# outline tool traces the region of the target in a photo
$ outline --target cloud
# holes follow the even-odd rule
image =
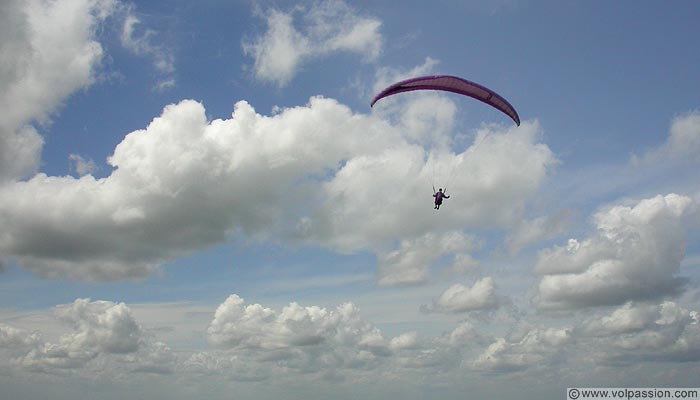
[[[608,336],[617,335],[641,331],[653,325],[660,315],[657,306],[644,304],[635,304],[631,302],[617,309],[608,316],[597,318],[586,322],[583,327],[584,332],[590,336]]]
[[[347,347],[357,352],[365,350],[378,355],[387,354],[389,344],[378,330],[360,318],[359,311],[353,304],[349,303],[339,306],[336,310],[330,311],[316,306],[303,307],[296,303],[291,303],[278,312],[257,304],[245,305],[244,301],[236,295],[232,295],[218,307],[213,320],[207,331],[210,342],[220,347],[249,349],[276,350],[313,348],[316,346]]]
[[[229,381],[268,385],[341,383],[406,384],[416,382],[451,385],[481,375],[535,376],[541,378],[549,373],[562,374],[591,367],[638,365],[642,363],[679,363],[694,362],[700,359],[700,314],[671,301],[655,304],[631,302],[611,311],[595,313],[580,321],[565,321],[574,327],[554,327],[551,320],[539,320],[536,326],[529,325],[536,319],[522,320],[520,329],[507,328],[511,333],[495,336],[479,331],[491,332],[497,326],[462,321],[441,334],[426,336],[414,330],[389,337],[367,320],[351,302],[331,308],[293,303],[277,309],[246,301],[233,293],[218,306],[207,327],[191,325],[185,312],[171,322],[188,333],[205,331],[211,349],[195,350],[188,346],[173,348],[158,337],[164,333],[156,330],[149,334],[133,316],[130,307],[122,303],[81,299],[53,308],[54,322],[70,329],[53,341],[45,341],[40,333],[19,327],[27,320],[15,318],[17,326],[0,323],[0,367],[5,372],[39,373],[31,376],[36,380],[45,374],[84,379],[98,379],[102,382],[138,382],[141,375],[150,383],[159,376],[169,385],[194,380],[204,385]],[[43,329],[50,332],[60,331],[59,325],[44,325]],[[162,305],[152,305],[153,311],[162,310]]]
[[[441,253],[426,256],[426,250],[408,248],[433,231],[458,232],[464,228],[508,226],[519,218],[527,198],[537,190],[554,158],[550,150],[538,142],[539,124],[525,122],[519,129],[486,128],[478,133],[475,143],[458,154],[445,150],[430,151],[405,139],[400,128],[372,115],[356,114],[332,99],[312,98],[308,105],[285,109],[272,116],[259,115],[246,101],[237,102],[231,119],[207,121],[202,104],[188,100],[169,106],[144,129],[129,133],[115,149],[108,162],[116,169],[106,178],[37,175],[28,181],[9,183],[0,187],[0,254],[43,276],[99,280],[129,279],[146,276],[168,260],[242,235],[254,239],[278,238],[286,243],[304,243],[345,252],[369,250],[379,253],[388,277],[410,265],[420,273],[421,266],[410,261],[411,253],[429,260]],[[436,163],[458,171],[451,184],[452,197],[438,215],[431,207],[430,177]],[[386,251],[404,240],[408,242],[392,259]]]
[[[5,229],[0,237],[0,253],[17,257],[22,265],[46,276],[81,276],[86,279],[105,280],[143,276],[168,258],[223,241],[230,231],[240,230],[253,236],[273,232],[289,220],[287,203],[295,207],[315,200],[306,191],[311,188],[300,183],[310,175],[320,175],[354,152],[372,154],[369,142],[386,148],[391,137],[377,131],[383,125],[362,116],[352,117],[348,109],[331,100],[313,99],[309,106],[292,109],[273,117],[262,117],[244,102],[238,103],[232,119],[206,122],[204,107],[191,100],[167,107],[161,117],[154,120],[147,129],[131,133],[117,147],[109,160],[116,169],[108,178],[96,179],[88,175],[79,178],[38,175],[26,182],[14,182],[0,188],[0,220]]]
[[[394,351],[406,349],[413,349],[419,346],[419,340],[417,332],[409,332],[400,335],[391,339],[389,346]]]
[[[10,0],[2,3],[0,15],[0,50],[4,60],[0,65],[0,107],[3,111],[3,117],[0,123],[0,182],[24,178],[31,175],[38,169],[44,139],[31,124],[36,121],[46,123],[67,97],[79,89],[90,86],[94,82],[95,71],[103,57],[103,49],[95,39],[97,27],[116,10],[116,2],[111,0],[93,1],[86,0],[49,2],[34,0],[26,1]]]
[[[474,326],[469,321],[463,321],[452,330],[441,338],[450,348],[468,348],[469,346],[473,346],[479,348],[491,343],[490,338],[478,332]]]
[[[673,194],[643,200],[633,206],[617,206],[598,212],[595,216],[597,231],[589,238],[580,242],[574,239],[569,240],[567,246],[551,248],[540,253],[535,270],[542,276],[537,289],[536,304],[543,309],[573,309],[598,306],[623,304],[631,300],[656,299],[678,293],[682,288],[684,280],[676,276],[685,253],[687,229],[686,219],[693,206],[692,198]]]
[[[149,28],[139,29],[143,22],[135,15],[133,6],[127,6],[120,37],[121,43],[126,49],[138,56],[150,58],[155,69],[162,74],[162,77],[155,87],[158,90],[164,90],[175,86],[175,80],[173,77],[175,70],[175,58],[172,51],[161,44],[157,43],[158,32]]]
[[[373,107],[373,113],[396,122],[401,128],[406,136],[414,142],[424,145],[429,144],[438,147],[444,147],[450,145],[453,137],[444,135],[445,130],[449,131],[455,123],[455,116],[457,112],[457,106],[453,101],[439,92],[431,91],[417,91],[408,96],[391,96],[383,99]],[[357,83],[363,98],[371,99],[388,86],[402,80],[419,76],[435,74],[440,61],[427,56],[422,64],[409,68],[382,67],[377,69],[372,86],[368,88],[366,83]],[[432,127],[428,130],[424,129],[428,124]]]
[[[175,352],[169,346],[162,342],[154,342],[140,347],[138,351],[132,354],[129,354],[125,361],[132,365],[130,371],[137,373],[157,374],[166,375],[175,373],[178,363],[178,358]]]
[[[528,221],[524,220],[515,226],[506,238],[506,244],[512,254],[517,253],[520,249],[538,241],[543,240],[551,239],[564,232],[570,224],[571,212],[566,211],[562,211],[553,215],[540,217]]]
[[[409,377],[420,378],[429,372],[436,381],[460,372],[461,364],[473,360],[474,354],[493,341],[491,337],[480,333],[468,322],[462,322],[453,329],[439,336],[422,338],[416,331],[402,333],[392,338],[385,338],[381,331],[362,318],[358,309],[349,302],[331,310],[316,306],[305,307],[292,303],[278,311],[259,304],[247,304],[238,295],[231,295],[218,309],[207,331],[209,342],[219,350],[193,354],[185,364],[188,371],[209,375],[221,375],[238,380],[270,380],[279,374],[302,373],[309,379],[328,379],[331,375],[353,379],[388,379],[392,381]]]
[[[96,163],[91,159],[87,159],[77,154],[70,154],[69,159],[71,163],[71,169],[75,171],[78,175],[82,176],[90,174],[91,175],[95,173],[99,169]]]
[[[700,161],[699,153],[700,155],[700,111],[695,110],[675,116],[672,120],[668,138],[665,143],[658,147],[651,150],[641,157],[633,156],[631,162],[633,166],[648,165],[656,165],[660,163],[667,163],[671,161],[674,163]]]
[[[327,200],[307,219],[301,221],[303,232],[308,239],[345,251],[367,248],[397,238],[417,238],[431,231],[447,231],[483,227],[509,227],[522,213],[526,199],[537,191],[548,170],[556,161],[551,152],[546,146],[536,143],[540,130],[538,123],[525,123],[519,128],[504,129],[496,127],[487,127],[478,132],[474,144],[459,153],[431,148],[427,155],[421,146],[412,145],[401,148],[395,144],[376,157],[356,157],[347,161],[331,182],[324,183],[323,194]],[[433,173],[437,169],[456,171],[449,185],[451,197],[438,213],[431,209],[432,195],[431,185]]]
[[[214,318],[207,331],[210,342],[221,350],[194,354],[187,362],[187,368],[204,374],[223,374],[238,380],[267,380],[280,373],[301,372],[305,374],[321,374],[321,380],[340,376],[350,379],[404,379],[408,376],[422,376],[430,371],[435,378],[447,369],[459,370],[462,359],[489,342],[490,338],[479,333],[467,321],[460,324],[454,329],[434,338],[421,338],[417,331],[406,332],[389,339],[384,337],[381,331],[362,318],[358,309],[351,303],[343,304],[332,310],[315,306],[303,307],[293,302],[279,311],[256,304],[247,304],[238,295],[231,295],[217,310]]]
[[[22,329],[18,329],[8,325],[0,324],[0,348],[13,350],[30,348],[41,342],[41,336],[35,332],[28,332]]]
[[[492,277],[486,277],[477,281],[470,287],[459,283],[451,286],[442,293],[438,299],[434,300],[432,306],[423,307],[423,309],[429,312],[454,313],[462,313],[474,311],[492,310],[498,308],[505,300],[496,294],[496,289]]]
[[[358,372],[379,370],[381,365],[388,364],[394,352],[409,351],[417,346],[418,341],[412,332],[387,340],[378,329],[362,318],[357,307],[350,303],[342,304],[332,310],[316,306],[302,306],[296,303],[291,303],[278,311],[258,304],[246,304],[238,295],[232,295],[219,306],[207,331],[209,342],[221,350],[193,356],[188,365],[196,360],[197,369],[205,373],[221,373],[239,380],[252,380],[267,379],[285,371],[324,376],[335,371]]]
[[[198,376],[224,376],[226,380],[232,380],[238,382],[252,382],[269,381],[272,375],[271,367],[264,363],[254,362],[249,358],[243,358],[239,354],[222,351],[218,352],[212,351],[194,353],[183,362],[182,370],[187,373],[194,374]]]
[[[667,301],[657,305],[638,303],[628,303],[612,312],[611,314],[586,321],[580,327],[581,336],[593,342],[591,348],[596,348],[595,357],[603,363],[611,365],[636,365],[640,362],[692,362],[700,360],[700,332],[699,315],[697,311],[690,311],[671,301]]]
[[[383,285],[402,285],[421,284],[427,281],[430,267],[443,256],[450,255],[454,256],[469,256],[464,254],[475,247],[473,238],[458,231],[450,231],[452,232],[430,233],[413,240],[404,240],[399,244],[399,249],[388,252],[380,252],[378,256],[378,284]],[[463,264],[464,257],[460,257],[456,262]]]
[[[55,307],[55,315],[63,322],[72,326],[72,332],[62,335],[57,343],[45,342],[36,342],[34,347],[18,360],[22,367],[33,371],[46,372],[56,372],[62,370],[81,368],[103,354],[124,354],[137,352],[144,342],[143,334],[140,328],[131,315],[130,310],[123,303],[117,304],[105,301],[91,302],[87,299],[77,299],[73,304]]]
[[[285,86],[295,74],[303,58],[311,53],[311,47],[306,37],[295,29],[292,23],[293,17],[288,14],[273,10],[267,18],[268,29],[263,38],[257,38],[253,43],[248,43],[243,46],[245,53],[255,59],[254,70],[258,79],[273,82],[280,86]]]
[[[63,337],[61,342],[75,348],[93,349],[100,352],[121,354],[122,353],[129,353],[137,351],[142,341],[143,332],[132,316],[129,308],[123,303],[116,303],[105,301],[96,301],[92,302],[88,299],[78,299],[70,305],[56,308],[56,315],[63,321],[71,324],[76,332]]]
[[[700,111],[693,111],[678,116],[673,119],[670,132],[670,136],[666,145],[669,151],[676,155],[683,155],[696,157],[700,151]]]
[[[108,301],[91,301],[87,299],[77,299],[72,303],[54,307],[54,315],[61,324],[70,326],[69,332],[61,335],[56,342],[44,341],[39,333],[0,324],[0,354],[9,354],[14,365],[28,371],[62,375],[77,373],[87,376],[95,376],[107,370],[110,379],[116,379],[120,375],[131,373],[171,374],[177,366],[177,355],[165,344],[151,339],[143,330],[133,317],[130,308],[123,303],[116,303]],[[64,330],[54,326],[49,326],[54,330]]]
[[[374,94],[378,93],[388,86],[396,82],[417,76],[435,74],[436,68],[440,63],[440,61],[431,57],[426,57],[423,63],[410,69],[406,69],[390,67],[382,67],[378,69],[375,75],[375,81],[371,92]]]
[[[484,372],[501,373],[509,373],[521,371],[532,368],[539,369],[543,366],[549,367],[560,363],[565,360],[567,346],[575,341],[570,329],[546,328],[548,329],[532,329],[526,332],[523,337],[513,339],[499,338],[488,346],[485,351],[474,360],[471,367]]]
[[[382,37],[379,31],[382,22],[374,18],[358,16],[355,11],[343,1],[335,0],[309,2],[301,5],[289,12],[271,9],[266,17],[267,29],[264,35],[256,37],[243,43],[243,48],[246,54],[254,58],[254,71],[258,79],[274,83],[281,87],[286,86],[297,72],[301,65],[311,59],[325,56],[338,52],[347,52],[359,54],[368,60],[375,60],[381,52],[382,44]],[[301,15],[301,28],[297,29],[295,22],[295,15]]]

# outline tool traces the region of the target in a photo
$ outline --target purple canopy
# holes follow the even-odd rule
[[[445,75],[436,75],[413,78],[396,83],[388,87],[375,96],[371,103],[371,107],[380,99],[399,93],[417,90],[439,90],[452,92],[463,95],[469,96],[485,103],[501,111],[509,116],[519,127],[520,123],[519,117],[513,106],[504,98],[488,88],[467,80],[458,77]]]

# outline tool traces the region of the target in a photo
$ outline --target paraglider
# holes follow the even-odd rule
[[[373,107],[376,102],[386,97],[405,92],[420,90],[437,90],[450,92],[471,97],[499,110],[505,114],[513,120],[518,127],[520,124],[520,119],[518,114],[514,107],[504,98],[492,90],[473,82],[459,77],[447,75],[432,75],[413,78],[394,83],[383,90],[372,99],[370,106]],[[449,198],[446,194],[447,188],[443,191],[442,187],[437,193],[433,185],[434,209],[439,210],[443,200]]]
[[[421,90],[438,90],[451,92],[471,97],[487,104],[501,111],[507,115],[519,126],[520,124],[520,119],[514,107],[504,98],[490,89],[478,84],[459,77],[446,75],[435,75],[412,78],[398,82],[386,88],[376,95],[371,102],[370,106],[373,107],[376,102],[383,98],[396,94],[410,91]]]
[[[446,195],[446,194],[441,187],[438,192],[434,193],[433,196],[435,198],[434,202],[435,206],[434,209],[439,210],[442,203],[444,199],[448,199],[451,197]]]

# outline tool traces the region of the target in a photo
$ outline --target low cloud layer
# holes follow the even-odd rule
[[[5,353],[12,364],[29,371],[60,375],[67,375],[76,370],[80,370],[90,365],[94,366],[114,363],[127,371],[136,364],[136,369],[153,369],[157,367],[162,371],[170,371],[173,367],[174,356],[167,346],[162,343],[151,340],[132,316],[131,311],[124,303],[115,303],[107,301],[96,301],[92,302],[88,299],[77,299],[74,303],[56,307],[53,312],[57,320],[71,328],[70,332],[60,336],[57,342],[45,341],[39,332],[30,332],[0,323],[0,353]],[[95,373],[100,374],[100,367]],[[114,371],[116,376],[120,372]]]
[[[319,373],[323,371],[369,366],[379,363],[379,358],[390,356],[392,344],[382,336],[381,332],[362,318],[357,308],[350,303],[339,306],[334,310],[328,310],[317,306],[305,307],[292,303],[278,311],[255,304],[246,305],[240,297],[233,295],[217,308],[214,319],[206,332],[210,342],[221,349],[232,351],[240,357],[274,362],[279,366],[283,365],[291,369]],[[396,348],[405,347],[409,341],[399,337],[392,345]]]
[[[291,303],[279,309],[246,301],[234,293],[217,307],[209,325],[198,329],[211,346],[201,350],[173,349],[159,338],[160,330],[147,333],[148,320],[137,322],[129,306],[122,303],[81,299],[53,308],[54,322],[43,326],[66,331],[55,340],[44,339],[43,333],[0,322],[0,370],[13,370],[64,377],[98,378],[103,381],[134,380],[141,376],[173,376],[176,381],[195,379],[201,383],[217,379],[241,382],[316,384],[327,382],[407,383],[430,376],[431,382],[449,384],[486,375],[541,376],[572,371],[580,379],[583,366],[613,366],[663,362],[666,368],[673,368],[673,364],[700,361],[700,314],[673,301],[657,303],[628,303],[615,309],[598,312],[578,320],[521,320],[519,326],[498,336],[490,335],[491,326],[483,321],[476,325],[466,321],[459,322],[441,334],[429,336],[411,330],[390,337],[364,317],[364,313],[351,303],[342,304],[332,309]],[[193,327],[184,321],[171,321],[173,330],[181,324],[190,334]],[[22,323],[22,318],[12,317],[13,323]]]

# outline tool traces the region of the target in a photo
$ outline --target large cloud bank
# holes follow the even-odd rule
[[[546,146],[536,143],[541,130],[536,123],[526,123],[518,129],[479,131],[475,144],[459,154],[417,146],[395,126],[371,115],[357,114],[332,99],[312,98],[307,105],[283,110],[272,116],[259,115],[246,101],[237,103],[231,119],[207,121],[202,104],[188,100],[169,106],[144,129],[129,133],[108,160],[115,169],[107,178],[97,179],[87,174],[80,178],[37,175],[26,181],[8,183],[0,187],[0,223],[5,227],[0,237],[0,254],[18,259],[20,264],[44,276],[69,276],[95,280],[108,280],[143,276],[171,258],[221,242],[239,233],[254,238],[274,238],[317,244],[345,252],[368,250],[386,252],[400,239],[420,238],[436,228],[460,230],[466,227],[505,226],[518,219],[527,198],[536,191],[554,157]],[[437,219],[430,205],[430,176],[435,164],[446,164],[459,171],[450,186],[463,195],[452,197],[449,209],[440,211],[445,217]],[[396,282],[421,280],[421,275],[401,278],[400,270],[416,270],[405,254],[383,259]],[[463,254],[470,246],[462,238],[455,242],[441,247],[446,251]],[[428,261],[439,255],[421,256]]]
[[[238,102],[230,119],[208,121],[202,104],[186,100],[168,107],[144,129],[127,134],[108,160],[115,170],[106,178],[97,179],[89,174],[97,168],[93,161],[72,153],[69,158],[80,178],[37,175],[44,140],[32,124],[47,121],[67,97],[95,82],[104,51],[96,38],[108,17],[121,17],[121,45],[138,55],[152,58],[157,70],[171,77],[175,67],[168,49],[156,41],[156,31],[143,26],[132,7],[115,0],[71,1],[11,1],[3,3],[1,47],[8,60],[0,65],[0,105],[7,112],[0,126],[0,264],[10,259],[43,276],[109,280],[144,277],[168,260],[243,235],[250,238],[321,245],[341,252],[371,251],[377,254],[382,285],[420,284],[427,281],[431,265],[446,255],[454,258],[455,268],[468,268],[473,239],[462,230],[477,227],[505,227],[519,219],[528,197],[535,193],[555,159],[548,147],[538,142],[542,130],[536,122],[524,123],[520,129],[485,128],[478,132],[473,145],[450,150],[456,106],[444,96],[420,96],[369,115],[355,113],[332,99],[313,98],[307,105],[282,110],[270,116],[259,115],[247,102]],[[268,15],[269,32],[245,45],[255,59],[259,77],[284,84],[304,59],[347,50],[375,60],[381,50],[380,21],[361,15],[343,1],[322,1],[300,5],[287,13],[272,10]],[[429,214],[430,185],[436,171],[456,171],[449,187],[460,193],[440,215]],[[278,57],[275,49],[308,42],[311,53],[292,51],[294,57]],[[269,66],[278,59],[298,60],[286,67]],[[297,27],[291,22],[299,16],[303,22]],[[438,226],[450,233],[437,233]]]

